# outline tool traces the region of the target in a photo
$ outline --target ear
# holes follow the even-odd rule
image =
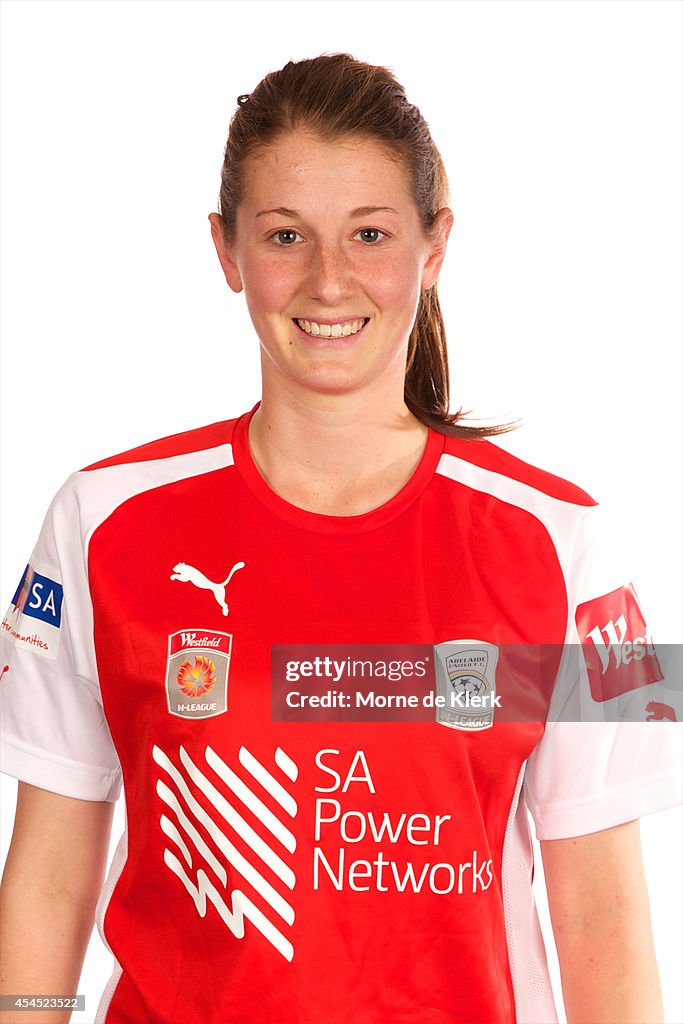
[[[224,275],[229,286],[234,292],[241,292],[243,288],[241,277],[236,263],[233,258],[231,248],[225,243],[223,228],[223,223],[219,214],[211,213],[208,218],[211,225],[211,234]]]
[[[449,207],[443,207],[437,213],[431,234],[431,241],[428,248],[426,261],[423,267],[421,288],[426,291],[437,282],[445,256],[448,238],[454,222],[454,213]]]

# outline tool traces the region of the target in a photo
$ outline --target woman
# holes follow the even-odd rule
[[[504,718],[494,700],[509,646],[579,642],[606,607],[635,631],[644,626],[631,589],[591,565],[596,502],[574,485],[529,466],[484,440],[485,433],[448,413],[448,363],[436,285],[451,227],[446,176],[426,124],[389,71],[337,54],[289,64],[239,100],[226,147],[219,213],[210,215],[212,237],[229,287],[244,293],[261,349],[262,399],[240,417],[143,446],[75,473],[56,497],[5,622],[4,769],[21,779],[14,836],[3,883],[4,991],[74,992],[94,914],[117,962],[96,1018],[103,1023],[271,1022],[507,1024],[557,1019],[533,902],[527,805],[540,838],[569,1021],[662,1021],[662,1012],[636,818],[677,801],[663,730],[601,721],[616,691],[653,694],[660,678],[654,652],[605,684],[588,657],[574,675],[562,668],[552,694],[541,688],[533,712]],[[128,824],[102,888],[112,807],[124,784]],[[588,707],[589,725],[555,714],[558,703]],[[415,704],[388,713],[378,696],[415,697]]]

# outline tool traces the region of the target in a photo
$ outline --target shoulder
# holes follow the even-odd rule
[[[191,429],[154,440],[97,461],[83,468],[80,472],[86,472],[113,467],[171,458],[209,450],[231,442],[234,427],[239,417]]]
[[[475,440],[446,436],[438,471],[443,475],[470,486],[493,493],[504,500],[510,499],[515,504],[522,499],[543,498],[584,508],[597,506],[596,500],[578,485],[546,470],[523,460],[487,439]]]
[[[55,532],[70,533],[78,526],[83,543],[118,509],[130,500],[149,492],[166,493],[165,488],[191,478],[198,478],[230,466],[233,462],[231,445],[234,427],[239,417],[229,419],[157,439],[97,461],[71,474],[57,493],[50,507],[48,519]]]

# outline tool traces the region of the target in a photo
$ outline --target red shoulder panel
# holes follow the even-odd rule
[[[487,470],[498,473],[518,482],[528,485],[553,498],[584,506],[593,506],[597,504],[596,500],[578,486],[558,476],[530,464],[501,448],[487,439],[475,440],[464,438],[446,437],[444,452]]]

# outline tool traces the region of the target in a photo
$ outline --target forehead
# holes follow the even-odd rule
[[[258,210],[280,206],[297,208],[320,206],[351,209],[362,206],[388,206],[408,212],[414,205],[409,188],[408,174],[402,160],[373,138],[350,136],[329,140],[298,129],[288,133],[252,153],[245,161],[243,167],[243,206],[254,215]]]

